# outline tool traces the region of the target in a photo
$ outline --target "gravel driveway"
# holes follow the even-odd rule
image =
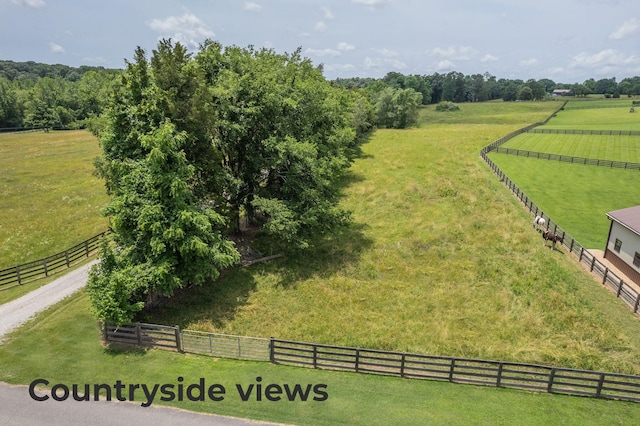
[[[19,298],[7,303],[0,305],[0,344],[4,335],[33,317],[39,312],[60,301],[85,286],[88,276],[88,272],[91,266],[97,262],[97,259],[91,262],[58,278],[50,283],[43,286]]]

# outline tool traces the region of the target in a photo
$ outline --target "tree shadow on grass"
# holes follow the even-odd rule
[[[241,307],[247,304],[251,294],[257,289],[258,277],[269,275],[274,285],[294,289],[298,282],[315,277],[328,277],[351,264],[358,262],[362,252],[372,245],[373,241],[364,234],[365,225],[351,223],[334,231],[331,235],[319,238],[308,249],[288,252],[281,258],[245,267],[238,267],[225,271],[219,279],[202,286],[194,286],[177,291],[173,296],[154,308],[145,310],[138,316],[137,321],[160,324],[197,327],[199,323],[212,325],[216,328],[221,328],[227,323],[233,320]]]

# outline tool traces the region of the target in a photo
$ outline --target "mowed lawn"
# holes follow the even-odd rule
[[[501,147],[528,151],[586,158],[635,163],[640,163],[640,136],[569,134],[557,134],[523,133],[505,143]]]
[[[640,373],[640,329],[637,318],[564,252],[549,250],[531,226],[531,218],[477,155],[483,146],[516,129],[543,119],[557,107],[557,103],[493,103],[463,106],[458,113],[437,113],[431,108],[424,110],[422,127],[408,130],[378,130],[367,144],[344,183],[343,206],[353,212],[353,225],[330,237],[316,242],[314,250],[288,254],[285,259],[232,271],[211,287],[191,289],[169,304],[145,317],[147,321],[218,332],[420,353],[461,356],[560,365],[570,367],[636,373]]]
[[[101,153],[97,140],[88,130],[68,131],[35,132],[0,134],[0,234],[0,269],[39,259],[60,252],[107,229],[108,223],[101,215],[100,211],[108,201],[103,182],[93,175],[93,159]]]
[[[629,112],[631,101],[628,101],[629,107],[610,108],[574,109],[567,108],[560,112],[545,125],[540,128],[557,129],[572,129],[595,130],[640,130],[640,108],[636,108],[637,112],[633,113]]]

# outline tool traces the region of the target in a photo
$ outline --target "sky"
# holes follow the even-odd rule
[[[526,80],[548,78],[558,83],[581,83],[588,79],[616,78],[616,82],[628,77],[640,76],[640,0],[250,0],[101,0],[0,0],[0,60],[31,61],[77,67],[82,65],[123,68],[139,45],[150,55],[160,39],[167,38],[180,42],[194,53],[205,39],[215,40],[226,46],[269,48],[278,53],[291,53],[300,47],[303,55],[322,67],[326,79],[357,77],[381,78],[389,72],[424,75],[456,71],[467,75],[488,73],[499,78]]]

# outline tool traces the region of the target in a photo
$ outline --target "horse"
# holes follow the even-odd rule
[[[544,218],[540,216],[536,216],[533,222],[533,228],[537,230],[540,230],[540,228],[544,227],[544,226],[546,222]]]
[[[545,241],[544,240],[545,247],[547,243],[547,241],[552,241],[552,246],[550,248],[555,249],[556,242],[560,242],[562,245],[563,241],[563,237],[562,237],[555,233],[550,231],[542,232],[542,236]]]

